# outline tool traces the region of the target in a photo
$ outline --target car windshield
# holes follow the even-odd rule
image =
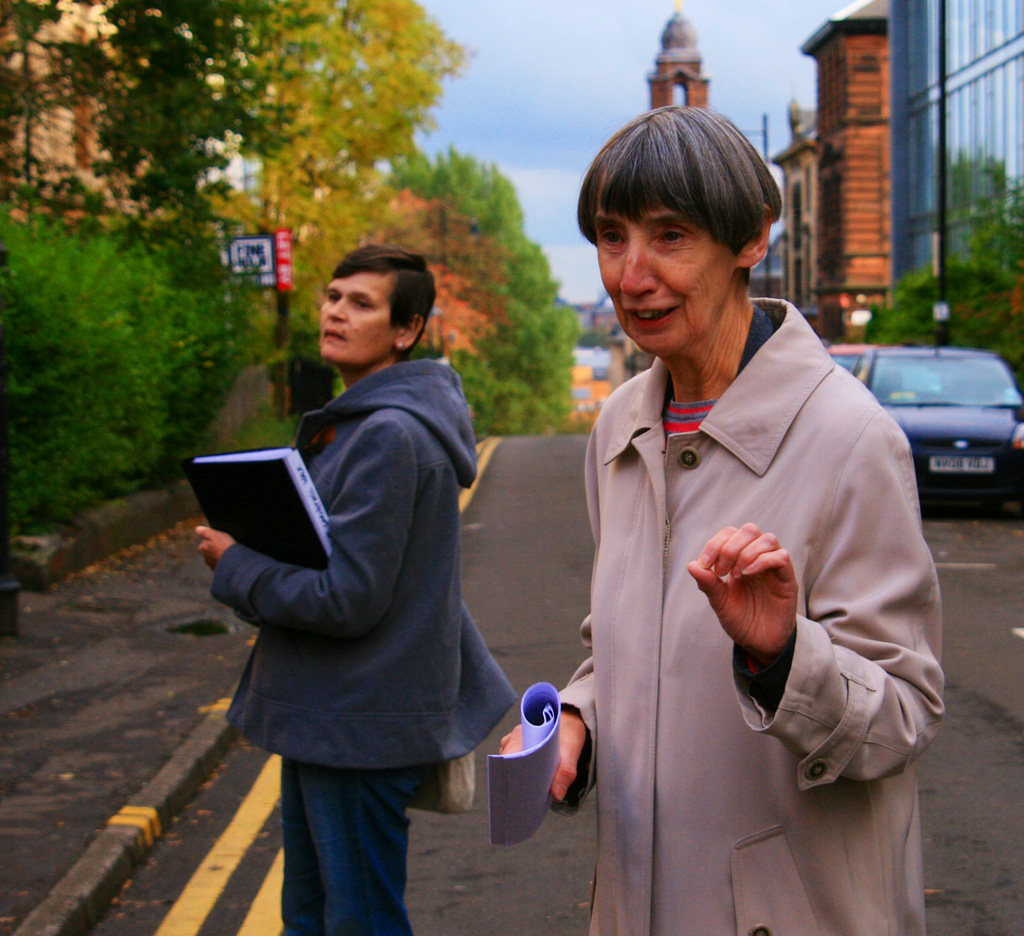
[[[837,353],[831,355],[836,364],[843,367],[850,371],[860,358],[860,353]]]
[[[890,406],[911,405],[1020,406],[1024,402],[1009,370],[999,359],[984,357],[920,357],[880,355],[875,362],[869,386],[880,402]]]

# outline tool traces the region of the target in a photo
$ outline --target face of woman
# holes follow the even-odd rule
[[[763,253],[763,244],[753,241],[737,254],[679,215],[668,210],[651,213],[638,222],[615,215],[599,215],[596,220],[598,259],[603,284],[613,302],[621,328],[641,349],[670,363],[676,360],[693,361],[705,358],[733,317],[740,321],[748,307],[743,269],[753,266]]]
[[[346,386],[374,372],[396,363],[404,349],[410,345],[415,337],[419,321],[418,317],[408,326],[393,326],[390,321],[391,312],[390,301],[394,285],[394,275],[389,273],[361,272],[345,278],[332,280],[326,289],[320,312],[320,354],[325,361],[338,369]]]

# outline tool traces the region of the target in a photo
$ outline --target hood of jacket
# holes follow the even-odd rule
[[[400,409],[414,416],[438,438],[450,456],[460,485],[467,488],[476,477],[476,441],[459,374],[450,367],[431,360],[422,359],[398,363],[364,377],[321,409],[304,414],[297,435],[297,446],[301,448],[326,426],[351,418],[361,417],[385,408]]]

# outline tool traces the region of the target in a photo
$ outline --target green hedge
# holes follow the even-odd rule
[[[0,234],[8,249],[8,266],[2,273],[3,313],[8,364],[10,455],[9,501],[12,532],[46,530],[103,501],[179,477],[178,460],[202,445],[210,424],[240,366],[239,340],[248,314],[240,302],[226,300],[222,281],[186,287],[175,283],[174,267],[181,271],[181,258],[150,254],[107,233],[77,234],[44,219],[21,225],[0,214]]]

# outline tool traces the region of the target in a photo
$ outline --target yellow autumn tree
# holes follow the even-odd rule
[[[315,290],[341,254],[356,244],[382,214],[392,193],[380,171],[387,161],[415,151],[415,131],[431,126],[430,111],[441,95],[443,79],[458,72],[465,58],[462,49],[448,38],[415,0],[288,0],[279,4],[264,27],[268,31],[262,65],[268,80],[268,93],[276,118],[276,149],[253,165],[252,182],[247,191],[233,193],[229,211],[248,231],[269,231],[284,226],[292,229],[298,304],[310,305]]]

